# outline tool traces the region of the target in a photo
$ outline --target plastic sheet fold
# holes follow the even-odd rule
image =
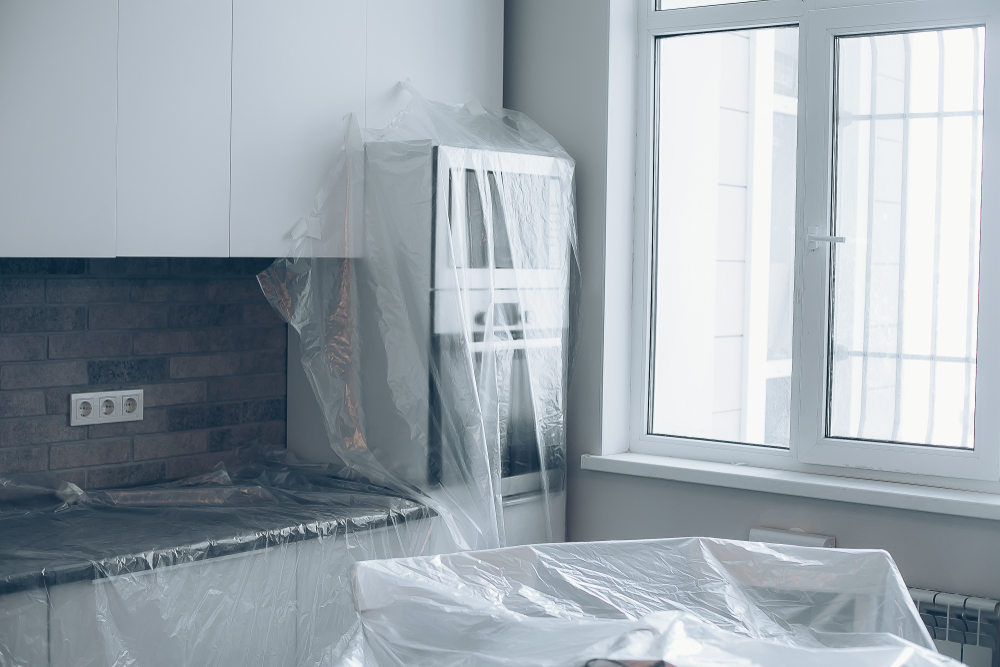
[[[581,667],[588,665],[650,664],[660,660],[675,667],[714,665],[944,666],[960,664],[937,653],[889,555],[882,551],[856,551],[783,546],[700,538],[540,545],[437,556],[366,562],[355,565],[355,595],[371,662],[381,666],[456,665],[539,667]]]

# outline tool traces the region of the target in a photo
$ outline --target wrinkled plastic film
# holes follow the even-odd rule
[[[664,661],[677,667],[708,665],[959,665],[937,653],[891,558],[884,552],[793,547],[700,538],[524,546],[488,551],[360,563],[355,568],[355,595],[370,659],[377,665],[464,665],[542,667],[620,664],[624,660]]]
[[[436,553],[453,548],[449,530],[428,507],[388,489],[349,479],[330,466],[285,463],[279,450],[229,467],[222,464],[201,475],[158,486],[84,491],[51,479],[0,479],[0,644],[0,665],[104,666],[111,665],[204,664],[337,665],[364,658],[360,629],[351,591],[351,565],[358,560]]]
[[[458,549],[490,548],[504,544],[503,500],[510,498],[536,498],[545,542],[559,537],[550,520],[565,497],[565,401],[570,264],[575,246],[573,162],[550,136],[521,114],[436,104],[414,94],[412,103],[384,129],[362,133],[349,122],[343,149],[312,214],[298,225],[299,240],[292,258],[279,260],[258,277],[266,296],[299,334],[303,367],[323,415],[332,456],[361,478],[422,498],[451,530]],[[337,247],[364,248],[359,257],[329,258],[330,238]]]

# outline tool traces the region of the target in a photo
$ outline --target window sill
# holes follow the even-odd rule
[[[1000,520],[1000,495],[987,493],[882,481],[868,480],[827,475],[645,454],[626,453],[600,456],[583,455],[580,468],[587,470],[770,493],[974,518]]]

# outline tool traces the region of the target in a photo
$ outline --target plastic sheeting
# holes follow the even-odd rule
[[[361,478],[420,499],[438,513],[461,549],[489,548],[505,544],[502,495],[540,494],[544,506],[563,501],[565,473],[565,408],[567,320],[571,250],[575,245],[574,164],[553,138],[521,114],[508,111],[493,113],[474,105],[457,107],[427,101],[411,91],[414,100],[386,129],[362,133],[354,122],[348,123],[342,151],[313,211],[293,229],[299,241],[291,258],[278,260],[258,277],[266,296],[299,335],[304,369],[322,413],[331,456]],[[351,258],[329,257],[343,248]],[[543,511],[537,520],[547,521],[552,512]],[[544,534],[558,538],[550,524]]]
[[[195,478],[153,487],[88,491],[48,478],[0,482],[0,665],[304,665],[363,664],[366,658],[348,576],[358,560],[431,554],[504,544],[503,495],[562,503],[565,483],[565,397],[568,283],[574,240],[573,162],[550,136],[520,114],[432,103],[415,95],[412,104],[385,129],[363,134],[353,121],[314,210],[291,230],[298,240],[293,258],[279,260],[258,277],[265,295],[299,334],[303,368],[322,412],[331,467],[294,465],[266,458],[230,471],[222,467]]]
[[[328,467],[292,465],[262,458],[229,471],[223,466],[200,476],[161,486],[89,491],[43,479],[32,484],[0,478],[0,630],[0,666],[217,665],[338,665],[348,655],[361,660],[360,628],[351,593],[350,567],[355,561],[453,549],[447,530],[429,508],[379,487],[342,479]]]
[[[850,551],[695,538],[641,541],[539,545],[470,553],[359,563],[355,568],[355,597],[373,665],[571,666],[620,664],[624,660],[662,661],[678,667],[693,665],[956,665],[960,663],[937,654],[890,556],[883,551]]]

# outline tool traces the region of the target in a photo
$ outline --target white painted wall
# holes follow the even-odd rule
[[[575,361],[570,383],[568,435],[569,441],[568,535],[573,541],[699,535],[744,539],[752,526],[763,525],[837,535],[839,546],[851,548],[884,548],[891,551],[908,585],[1000,597],[1000,526],[995,522],[609,474],[579,470],[579,456],[585,454],[625,450],[631,245],[632,149],[628,144],[634,134],[634,16],[627,0],[505,0],[505,105],[525,112],[553,134],[576,159],[581,280]],[[602,374],[602,360],[624,371]]]

